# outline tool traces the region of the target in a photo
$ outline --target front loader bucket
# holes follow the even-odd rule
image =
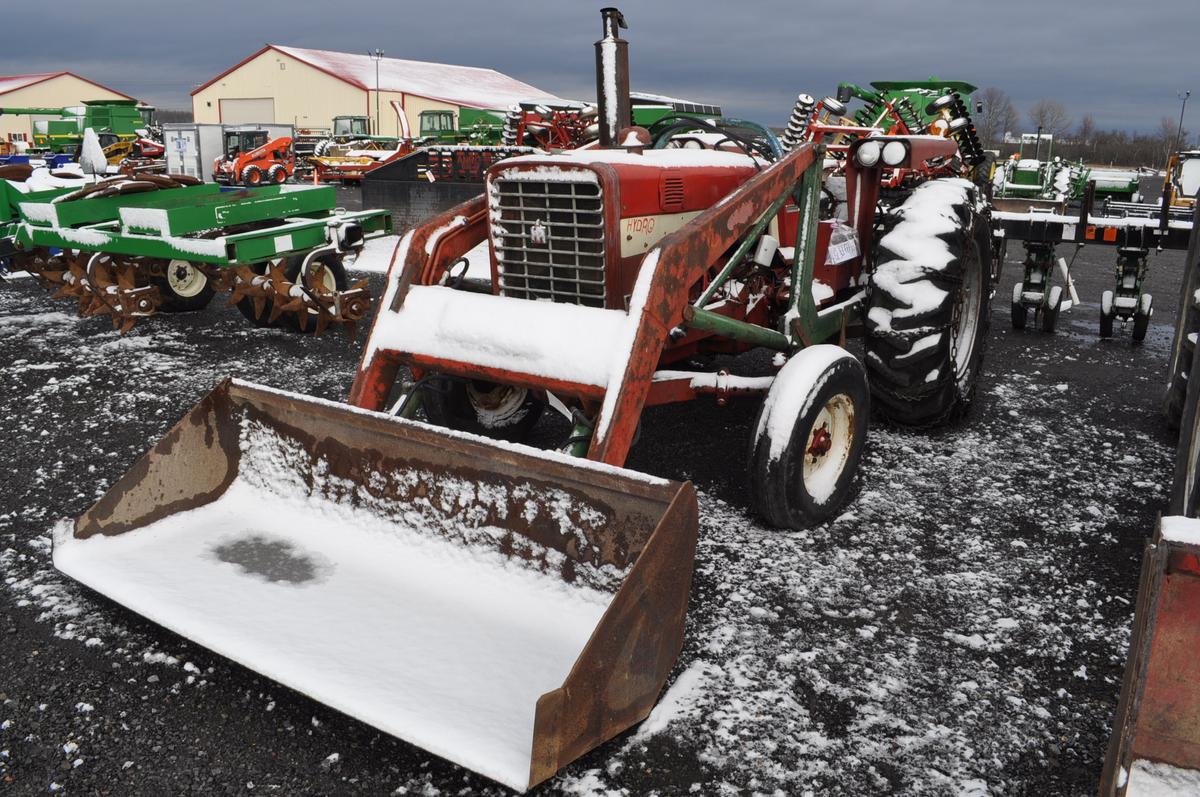
[[[1099,791],[1100,797],[1130,797],[1160,794],[1200,794],[1200,521],[1183,517],[1163,517],[1154,541],[1146,546],[1127,666]]]
[[[90,510],[55,533],[54,562],[60,570],[141,615],[342,712],[520,791],[531,786],[648,715],[680,650],[696,543],[697,509],[692,485],[446,431],[327,401],[228,380],[203,399]]]

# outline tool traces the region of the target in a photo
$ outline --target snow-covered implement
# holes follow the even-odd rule
[[[1035,209],[1050,212],[1064,213],[1069,200],[1081,198],[1091,171],[1081,163],[1070,163],[1052,155],[1053,135],[1038,133],[1034,134],[1022,134],[1019,153],[996,165],[994,177],[993,204],[999,211],[1026,212]],[[1032,158],[1027,151],[1028,145],[1033,145]],[[1047,147],[1042,151],[1043,141]]]
[[[696,501],[691,486],[518,447],[504,447],[338,404],[228,381],[209,394],[86,513],[55,535],[54,563],[63,572],[142,615],[332,707],[520,791],[647,716],[680,650],[696,540]]]
[[[371,303],[365,282],[349,285],[342,260],[360,251],[366,239],[391,232],[390,216],[384,211],[336,212],[336,196],[332,187],[283,186],[230,190],[211,184],[179,186],[179,177],[141,175],[113,178],[78,190],[24,195],[12,193],[9,202],[20,211],[12,226],[12,268],[29,271],[63,298],[77,300],[81,315],[110,315],[114,327],[124,332],[156,312],[194,311],[204,308],[217,292],[226,292],[246,317],[260,326],[287,323],[302,331],[320,332],[330,325],[344,325],[351,333]]]
[[[1099,332],[1102,337],[1112,337],[1115,323],[1130,324],[1134,343],[1144,340],[1153,312],[1153,297],[1144,290],[1149,253],[1166,249],[1187,250],[1195,224],[1189,213],[1186,218],[1164,201],[1157,206],[1096,201],[1095,183],[1089,183],[1077,210],[1068,214],[1035,210],[994,210],[992,216],[997,240],[1006,248],[1009,240],[1021,241],[1025,250],[1024,277],[1012,287],[1012,316],[1014,328],[1025,329],[1030,313],[1043,330],[1053,331],[1059,311],[1077,303],[1067,261],[1055,255],[1055,246],[1067,242],[1077,247],[1092,244],[1117,248],[1115,289],[1102,294]],[[1063,286],[1053,285],[1056,270],[1063,278]],[[1190,299],[1180,307],[1191,318]],[[1189,321],[1179,327],[1194,332],[1196,326]],[[1183,291],[1189,297],[1194,288]],[[1190,347],[1186,334],[1182,340]]]

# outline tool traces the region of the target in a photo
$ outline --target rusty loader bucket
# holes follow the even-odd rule
[[[1200,794],[1200,520],[1177,516],[1162,518],[1155,539],[1146,546],[1127,666],[1099,791],[1101,797],[1135,797],[1139,795]]]
[[[228,380],[203,399],[90,510],[55,533],[54,563],[69,576],[169,629],[370,725],[518,790],[525,790],[648,715],[681,648],[696,543],[697,511],[693,487],[523,447],[499,444],[343,405]]]

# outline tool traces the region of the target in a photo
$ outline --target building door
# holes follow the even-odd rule
[[[225,124],[269,124],[275,122],[274,105],[274,98],[243,98],[223,99],[219,100],[221,122]]]

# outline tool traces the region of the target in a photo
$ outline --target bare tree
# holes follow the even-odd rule
[[[1063,136],[1070,130],[1071,120],[1066,108],[1062,103],[1054,100],[1041,99],[1030,108],[1028,115],[1031,126],[1035,128],[1041,127],[1043,133],[1050,133],[1057,139]]]
[[[1003,141],[1006,132],[1014,132],[1019,122],[1019,116],[1011,100],[1005,91],[996,87],[988,87],[975,95],[975,99],[983,104],[983,110],[973,117],[977,131],[985,148],[997,148]]]
[[[1085,114],[1080,120],[1077,127],[1076,132],[1077,143],[1081,145],[1089,145],[1093,143],[1097,130],[1094,118],[1091,114]]]
[[[1161,153],[1161,160],[1165,163],[1174,149],[1177,131],[1177,123],[1169,117],[1164,116],[1160,118],[1159,128],[1156,137],[1159,141],[1159,145]]]

